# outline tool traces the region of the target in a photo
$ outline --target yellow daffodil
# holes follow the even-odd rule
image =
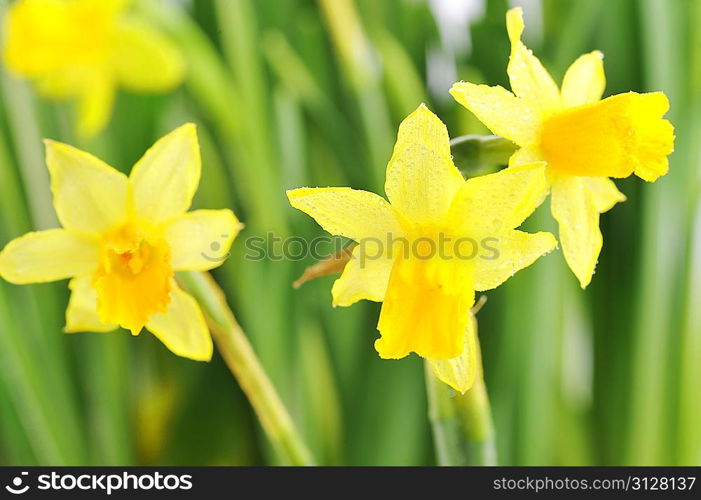
[[[186,124],[157,141],[134,166],[129,177],[107,165],[95,157],[65,144],[46,140],[46,152],[55,209],[63,228],[29,233],[10,242],[0,253],[0,275],[7,281],[18,284],[46,282],[70,278],[71,295],[66,312],[66,332],[113,330],[119,325],[137,335],[144,326],[155,335],[175,354],[198,360],[210,360],[212,352],[212,342],[198,304],[174,281],[174,272],[182,270],[208,270],[221,264],[241,226],[231,210],[198,210],[186,213],[199,183],[201,167],[196,130],[194,124]]]
[[[145,23],[127,12],[128,0],[19,0],[9,8],[5,21],[4,60],[10,71],[32,80],[41,95],[56,99],[76,98],[78,105],[77,131],[83,136],[90,136],[102,130],[110,117],[117,86],[139,93],[160,93],[169,91],[182,81],[184,67],[182,58],[174,45],[161,34]]]
[[[599,215],[626,198],[609,178],[629,177],[633,173],[647,181],[654,181],[668,171],[668,156],[673,150],[674,137],[672,124],[662,118],[670,104],[662,92],[640,94],[632,92],[616,95],[600,100],[605,86],[602,54],[596,51],[583,55],[568,68],[560,89],[542,64],[520,40],[524,27],[521,8],[509,10],[506,17],[507,29],[511,44],[511,53],[507,71],[513,93],[499,86],[493,87],[462,82],[454,84],[450,92],[458,102],[475,114],[492,132],[514,142],[520,147],[510,160],[510,167],[541,161],[546,171],[551,193],[551,211],[559,226],[559,236],[566,261],[584,288],[591,280],[602,245],[602,237],[599,227]]]
[[[403,358],[412,351],[429,360],[439,378],[463,393],[471,386],[475,375],[475,340],[470,318],[475,292],[494,288],[556,246],[555,238],[549,233],[530,234],[514,230],[542,202],[546,181],[542,168],[526,166],[466,180],[452,162],[448,133],[443,123],[422,104],[401,123],[393,155],[387,167],[385,189],[389,202],[373,193],[347,188],[304,188],[287,191],[291,205],[312,216],[326,231],[353,239],[358,243],[342,275],[333,285],[333,305],[348,306],[362,299],[383,302],[378,326],[381,336],[374,345],[382,358]]]

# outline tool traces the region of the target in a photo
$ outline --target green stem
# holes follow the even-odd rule
[[[686,230],[689,218],[683,209],[690,181],[683,166],[689,149],[678,145],[687,138],[682,134],[677,142],[678,153],[671,158],[670,174],[662,182],[645,190],[642,209],[640,282],[636,286],[638,311],[636,315],[635,334],[630,345],[632,368],[629,384],[630,399],[624,465],[658,465],[671,463],[673,438],[670,408],[674,406],[675,373],[677,362],[673,360],[680,326],[681,310],[678,291],[683,284],[683,265],[688,237]],[[640,17],[642,24],[643,46],[648,56],[645,61],[645,86],[651,89],[664,91],[672,103],[683,103],[682,77],[688,68],[682,59],[685,49],[681,37],[672,36],[687,16],[682,10],[683,2],[667,2],[660,0],[640,0]],[[678,124],[683,118],[678,104],[670,110],[668,117],[672,123]]]
[[[370,41],[367,37],[356,4],[350,0],[318,0],[319,7],[326,23],[335,51],[340,62],[349,85],[355,95],[368,150],[374,184],[379,188],[384,185],[385,166],[391,150],[393,135],[390,117],[385,98],[381,88],[381,73],[373,61]]]
[[[477,358],[479,364],[474,384],[465,394],[460,394],[442,382],[438,380],[429,364],[425,362],[425,370],[429,409],[429,417],[432,425],[437,458],[439,465],[496,465],[497,460],[496,456],[495,437],[490,405],[481,367],[481,353],[477,342]]]
[[[509,141],[498,136],[467,135],[454,138],[450,141],[451,149],[456,165],[462,170],[479,168],[488,165],[504,165],[508,164],[509,159],[516,149],[516,145]]]
[[[10,298],[11,286],[0,282],[0,369],[1,375],[7,383],[7,388],[37,459],[42,465],[80,465],[86,463],[85,450],[72,401],[66,401],[64,387],[56,381],[62,382],[59,371],[53,369],[43,356],[38,355],[21,325],[26,328],[27,321]]]
[[[679,362],[680,382],[678,403],[677,448],[677,465],[697,465],[701,456],[701,426],[697,425],[701,417],[701,400],[698,396],[698,382],[701,377],[701,310],[698,306],[701,302],[701,183],[695,172],[691,169],[688,183],[692,188],[691,204],[693,216],[689,226],[688,279],[684,317],[684,325],[681,332],[680,364]],[[686,136],[695,138],[701,136],[701,33],[693,29],[690,40],[689,69],[690,122],[687,126]],[[701,148],[693,138],[695,147],[688,147],[691,151],[689,165],[701,165]],[[701,2],[693,2],[688,5],[687,13],[689,18],[696,19],[701,18]]]
[[[235,119],[244,124],[235,135],[226,133],[230,127],[226,123],[219,125],[223,132],[222,142],[233,140],[238,143],[238,163],[243,165],[236,174],[238,179],[242,179],[245,171],[248,178],[247,186],[256,186],[256,190],[262,193],[256,200],[263,200],[256,211],[264,214],[269,223],[261,227],[282,237],[289,235],[287,224],[287,200],[283,192],[275,187],[281,185],[279,170],[280,159],[269,138],[271,133],[270,112],[268,99],[270,87],[260,52],[260,44],[258,22],[253,2],[249,0],[219,0],[214,3],[225,61],[229,65],[224,67],[225,74],[238,95],[238,103],[230,102],[225,113],[229,120]],[[250,168],[255,163],[256,169]],[[232,109],[239,110],[233,114]]]
[[[133,445],[129,402],[128,381],[124,374],[125,369],[128,365],[127,346],[125,342],[129,338],[123,333],[116,333],[87,335],[82,346],[87,359],[80,366],[81,374],[86,375],[85,386],[87,394],[87,412],[90,417],[88,423],[93,462],[98,465],[118,466],[133,463]]]
[[[9,120],[10,130],[20,166],[20,171],[25,187],[25,193],[32,219],[36,228],[41,229],[56,227],[57,223],[52,206],[51,198],[45,195],[49,190],[49,175],[44,163],[40,129],[36,116],[34,101],[27,84],[16,79],[6,74],[2,74],[2,89],[3,101]]]
[[[259,419],[263,428],[280,456],[292,465],[313,465],[313,460],[309,451],[299,434],[288,412],[264,370],[245,335],[227,304],[223,293],[209,274],[200,272],[188,272],[179,274],[179,279],[185,287],[200,303],[219,351],[241,388],[247,396]]]

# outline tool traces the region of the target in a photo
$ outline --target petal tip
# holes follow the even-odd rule
[[[437,116],[430,110],[426,104],[422,102],[406,119],[407,119],[422,115],[431,118],[437,118]]]
[[[42,143],[44,144],[45,150],[47,154],[51,151],[64,150],[71,148],[68,144],[52,139],[48,138],[43,138]]]
[[[193,134],[196,134],[197,130],[197,124],[193,122],[186,122],[186,123],[181,126],[181,127],[185,132]]]
[[[542,255],[546,255],[559,248],[559,243],[556,237],[551,233],[547,232],[543,234],[547,242],[546,249]]]
[[[516,7],[507,11],[506,16],[507,31],[512,44],[519,41],[524,29],[523,10],[521,7]]]
[[[298,208],[295,203],[301,198],[307,194],[308,190],[313,188],[302,187],[300,188],[290,189],[286,191],[286,195],[291,206]]]
[[[168,137],[173,138],[178,137],[194,141],[195,144],[198,145],[197,129],[197,125],[193,122],[186,122],[172,130],[157,141],[157,143]]]
[[[193,361],[202,362],[211,362],[213,355],[213,346],[210,341],[207,346],[203,350],[199,351],[192,351],[192,352],[180,350],[175,350],[170,346],[166,344],[166,348],[176,355]]]
[[[213,348],[211,348],[207,350],[207,351],[193,355],[190,359],[201,362],[211,362],[213,355]]]

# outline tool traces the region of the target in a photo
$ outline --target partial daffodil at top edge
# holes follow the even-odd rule
[[[210,360],[212,353],[212,342],[198,303],[177,285],[173,272],[183,270],[208,270],[221,264],[241,226],[231,209],[187,211],[199,183],[201,167],[198,141],[194,124],[186,124],[157,141],[134,166],[129,177],[89,154],[62,143],[46,140],[46,152],[55,210],[63,228],[28,233],[8,243],[0,254],[0,276],[9,282],[19,284],[46,282],[70,278],[69,287],[72,291],[66,313],[66,332],[93,331],[101,332],[113,330],[119,325],[137,335],[144,326],[157,337],[175,354],[197,360]],[[211,255],[212,242],[218,243],[218,255]]]
[[[447,128],[433,113],[422,105],[401,123],[393,154],[387,167],[385,189],[389,202],[374,193],[346,188],[304,188],[287,191],[291,205],[310,215],[328,232],[353,239],[358,243],[342,275],[332,286],[333,305],[348,306],[362,299],[383,302],[378,325],[381,336],[374,344],[381,358],[398,359],[414,352],[429,360],[439,378],[461,392],[470,388],[476,375],[475,341],[470,314],[476,292],[494,288],[556,246],[556,239],[549,233],[530,234],[514,230],[543,200],[546,182],[542,167],[524,166],[466,180],[452,162]]]
[[[40,95],[55,99],[75,99],[77,103],[77,132],[83,137],[93,136],[101,131],[109,120],[117,87],[138,93],[163,93],[171,90],[183,80],[184,62],[175,45],[145,22],[127,11],[129,0],[20,0],[10,6],[4,21],[3,60],[10,71],[33,81]]]
[[[450,92],[457,101],[471,111],[494,133],[512,141],[520,147],[510,159],[510,167],[542,161],[546,171],[551,194],[551,211],[559,226],[559,236],[565,258],[583,288],[590,283],[602,245],[602,237],[599,227],[599,215],[625,199],[610,179],[627,177],[634,173],[650,183],[668,172],[668,155],[673,152],[674,136],[672,123],[662,118],[669,108],[668,98],[661,92],[640,94],[633,92],[616,95],[600,100],[605,86],[602,52],[595,51],[581,56],[566,71],[560,90],[543,65],[520,40],[524,27],[521,8],[514,8],[506,14],[507,29],[511,44],[511,53],[507,70],[513,93],[499,86],[493,87],[462,82],[454,84]]]

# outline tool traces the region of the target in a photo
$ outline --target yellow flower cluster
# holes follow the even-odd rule
[[[673,126],[662,118],[669,106],[666,96],[659,92],[647,94],[627,93],[600,100],[606,85],[600,51],[580,56],[567,71],[561,89],[520,38],[524,27],[521,8],[514,8],[505,16],[512,50],[507,70],[513,91],[459,81],[449,92],[495,133],[519,145],[506,170],[465,181],[451,160],[448,133],[441,121],[423,105],[402,122],[393,155],[387,168],[385,190],[390,203],[377,195],[345,188],[304,188],[287,192],[292,205],[312,216],[327,231],[359,241],[401,241],[414,250],[430,241],[437,250],[447,240],[481,242],[490,237],[497,245],[496,259],[471,254],[468,260],[452,252],[402,252],[389,244],[372,253],[382,257],[370,261],[359,256],[365,245],[361,244],[332,289],[334,305],[347,306],[363,298],[383,302],[378,326],[381,336],[375,346],[382,358],[401,358],[413,351],[429,360],[439,378],[461,392],[471,388],[475,373],[475,341],[469,316],[475,292],[494,288],[556,246],[556,241],[550,233],[529,234],[515,230],[551,193],[551,212],[559,224],[559,240],[568,264],[584,289],[590,282],[602,244],[598,216],[626,198],[608,177],[627,177],[633,173],[650,182],[667,173],[667,157],[673,150]]]
[[[385,197],[349,188],[304,188],[287,191],[291,205],[313,217],[328,232],[355,240],[359,244],[332,290],[333,305],[348,306],[362,299],[383,302],[375,347],[382,358],[398,359],[414,352],[427,359],[440,379],[463,393],[472,386],[478,362],[470,312],[476,292],[495,288],[557,246],[557,239],[548,232],[526,233],[517,229],[551,193],[551,213],[559,224],[559,239],[567,262],[584,289],[590,282],[602,244],[599,215],[625,199],[610,179],[636,175],[650,182],[665,174],[674,140],[672,124],[662,118],[669,106],[664,93],[628,93],[601,99],[605,84],[601,53],[593,52],[577,59],[567,72],[560,88],[520,38],[524,27],[520,8],[506,13],[512,52],[507,70],[513,91],[459,81],[449,92],[493,131],[519,145],[506,170],[465,180],[452,161],[448,131],[442,121],[422,104],[402,122],[386,172]],[[126,177],[89,154],[50,140],[45,143],[55,207],[63,228],[28,234],[10,242],[0,254],[0,276],[17,284],[70,278],[72,294],[66,315],[66,331],[106,331],[121,326],[137,334],[145,326],[177,354],[202,361],[211,357],[212,344],[197,302],[175,284],[173,272],[185,269],[207,270],[221,263],[201,253],[215,239],[226,253],[241,226],[231,210],[202,210],[186,213],[199,182],[200,160],[195,128],[187,124],[157,141]],[[182,78],[182,66],[176,51],[154,32],[124,15],[124,2],[117,0],[20,0],[9,13],[5,57],[10,68],[34,80],[44,95],[78,97],[81,107],[81,131],[94,132],[104,125],[116,84],[140,90],[166,90]]]
[[[77,132],[85,137],[94,135],[103,129],[110,117],[116,90],[119,86],[138,93],[160,93],[170,91],[182,81],[184,74],[184,62],[175,45],[142,19],[128,14],[128,0],[19,0],[8,10],[5,24],[4,57],[6,65],[13,73],[30,79],[35,83],[39,93],[52,99],[76,99],[78,106]]]

